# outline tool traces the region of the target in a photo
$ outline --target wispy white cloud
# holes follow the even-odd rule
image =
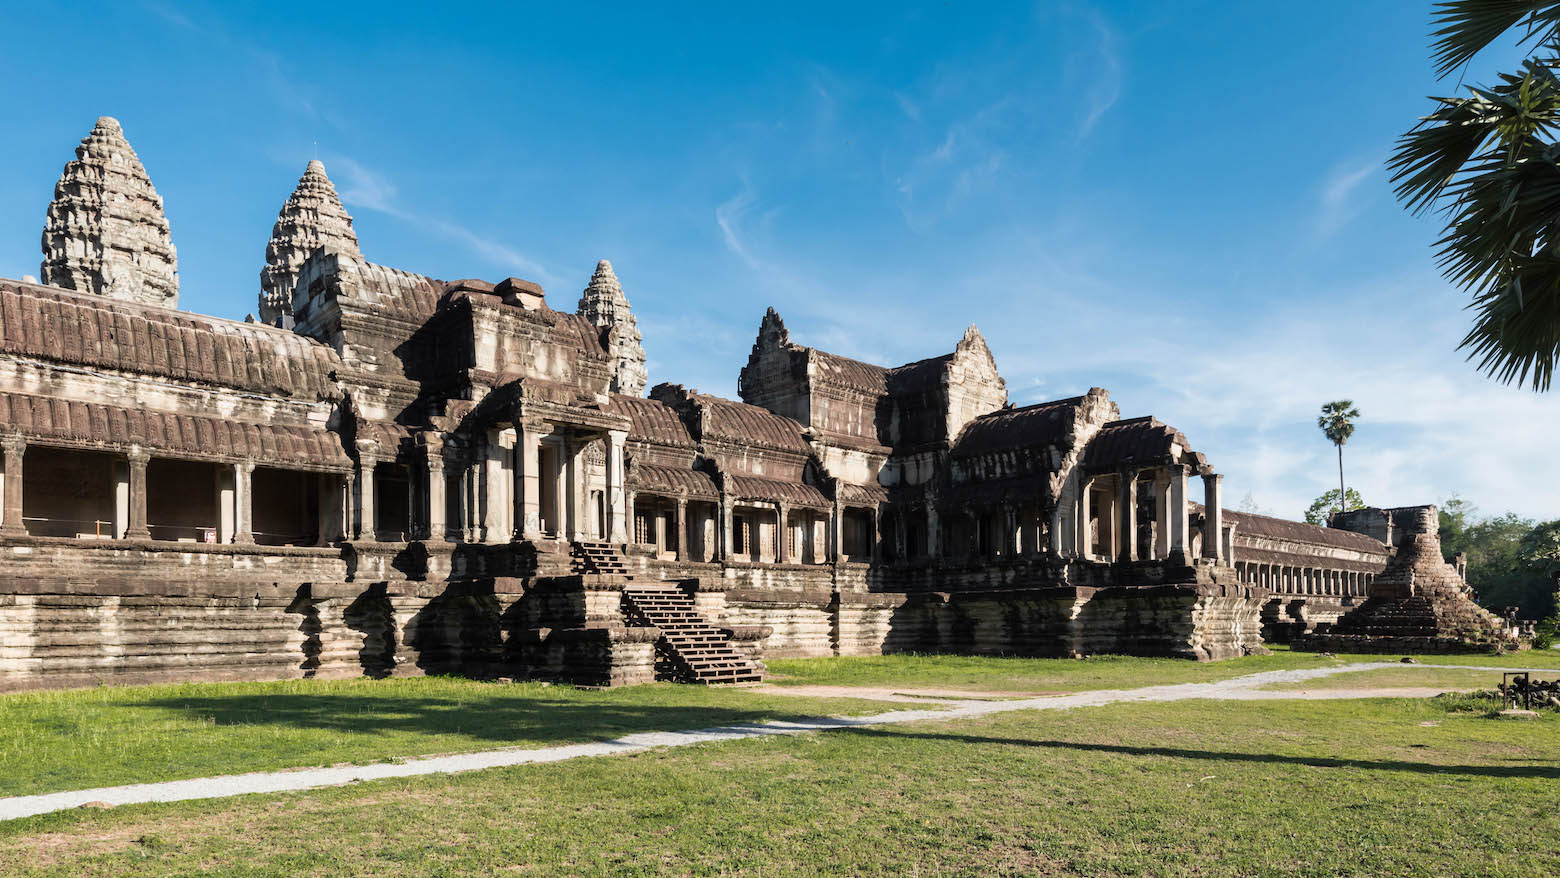
[[[152,0],[143,0],[141,6],[148,11],[168,22],[182,28],[197,32],[202,30],[198,25],[171,3],[159,2]]]
[[[1086,14],[1098,40],[1085,61],[1088,83],[1084,91],[1085,111],[1075,139],[1081,141],[1089,137],[1098,123],[1120,99],[1124,84],[1124,65],[1121,53],[1119,35],[1099,12],[1090,8]]]
[[[1340,163],[1331,169],[1323,180],[1313,233],[1318,240],[1325,240],[1335,234],[1358,214],[1363,206],[1357,193],[1362,184],[1369,180],[1382,166],[1379,158],[1372,157],[1368,159]]]
[[[553,286],[561,282],[558,277],[515,247],[449,220],[428,215],[401,205],[395,185],[384,175],[346,156],[334,155],[329,158],[331,168],[339,175],[338,193],[344,204],[385,214],[431,232],[456,243],[505,269],[514,271],[547,286]]]

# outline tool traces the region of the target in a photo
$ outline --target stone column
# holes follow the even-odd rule
[[[777,502],[775,506],[776,510],[776,538],[775,561],[780,564],[784,564],[790,561],[787,543],[789,536],[788,509],[783,502]]]
[[[247,460],[233,466],[235,490],[235,532],[232,539],[235,544],[253,544],[255,541],[253,533],[253,493],[252,486],[255,464],[253,460]]]
[[[833,507],[833,515],[831,525],[831,560],[837,563],[842,562],[846,559],[843,542],[844,532],[844,508],[841,502],[836,498]]]
[[[511,505],[508,501],[508,483],[512,480],[505,477],[504,466],[506,429],[489,429],[486,434],[480,469],[482,509],[480,541],[489,544],[506,542],[512,537],[512,529],[506,526],[506,507]]]
[[[375,497],[374,474],[378,459],[378,443],[373,440],[358,440],[359,461],[356,473],[353,517],[355,524],[356,539],[371,542],[377,541],[375,530]]]
[[[1185,564],[1189,562],[1187,551],[1189,540],[1189,517],[1187,501],[1188,466],[1184,464],[1174,464],[1167,467],[1170,480],[1168,496],[1169,528],[1169,557],[1177,563]]]
[[[444,467],[443,442],[437,437],[428,435],[423,444],[424,466],[426,489],[423,493],[426,500],[426,508],[423,520],[425,525],[424,540],[442,542],[446,539],[446,481]]]
[[[906,510],[901,506],[894,518],[895,559],[901,563],[908,561],[908,548]]]
[[[218,515],[216,541],[225,544],[234,542],[239,514],[237,493],[238,483],[236,468],[227,467],[217,470],[215,489]]]
[[[515,510],[513,514],[515,525],[515,540],[539,540],[541,533],[540,502],[540,432],[535,425],[517,421],[516,428],[517,433],[514,451],[514,482]]]
[[[723,492],[720,496],[718,509],[719,519],[717,531],[718,540],[717,545],[718,561],[727,562],[732,561],[733,547],[733,522],[732,505],[729,495]]]
[[[677,538],[675,553],[675,561],[684,562],[689,558],[688,546],[689,541],[689,528],[687,522],[687,498],[680,497],[675,501],[674,526]]]
[[[0,494],[0,535],[19,536],[26,534],[23,518],[23,460],[26,449],[25,440],[19,435],[9,435],[0,440],[0,451],[4,457],[4,482]]]
[[[1222,561],[1226,559],[1222,538],[1222,474],[1208,473],[1202,476],[1204,484],[1204,503],[1205,513],[1203,547],[1203,557],[1217,561]]]
[[[1086,559],[1092,556],[1091,495],[1090,487],[1092,479],[1080,476],[1078,483],[1078,495],[1076,507],[1078,511],[1075,529],[1077,557]]]
[[[1163,560],[1168,556],[1170,549],[1170,504],[1169,500],[1170,488],[1170,480],[1167,472],[1161,469],[1154,474],[1154,499],[1155,517],[1153,551],[1153,557],[1158,560]]]
[[[112,462],[114,502],[114,514],[113,535],[116,540],[125,538],[129,525],[129,473],[128,460],[116,459]]]
[[[1117,560],[1124,562],[1132,562],[1137,560],[1137,522],[1136,469],[1122,469],[1118,476],[1117,521]]]
[[[1062,506],[1057,500],[1051,500],[1049,504],[1047,532],[1045,536],[1045,549],[1054,556],[1060,556],[1062,551]]]
[[[138,446],[132,446],[127,456],[129,467],[129,526],[126,532],[126,537],[132,539],[151,539],[147,519],[147,469],[150,458],[149,453]]]
[[[926,508],[926,521],[927,525],[926,542],[926,551],[928,559],[935,559],[941,557],[942,548],[940,518],[937,508],[934,504],[928,504]]]
[[[627,530],[625,449],[628,431],[611,430],[607,432],[605,459],[606,463],[605,512],[607,520],[604,529],[610,542],[619,544],[628,542]]]
[[[870,523],[868,531],[869,539],[869,562],[873,564],[880,564],[883,539],[881,528],[882,518],[879,506],[872,506],[870,510]]]

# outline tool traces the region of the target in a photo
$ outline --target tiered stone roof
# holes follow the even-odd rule
[[[293,290],[303,263],[315,250],[325,249],[362,259],[352,218],[345,209],[321,162],[313,159],[308,164],[295,189],[281,209],[266,248],[266,263],[260,274],[259,314],[261,322],[277,326],[285,316],[291,315]]]
[[[332,372],[340,368],[340,360],[330,347],[284,330],[108,299],[60,289],[0,280],[0,354],[154,377],[310,401],[334,399],[338,394]]]
[[[47,285],[134,302],[174,308],[178,301],[177,259],[162,201],[117,120],[104,115],[76,149],[76,159],[65,165],[48,210],[42,241],[44,259],[40,267],[41,280]]]
[[[611,391],[637,396],[642,393],[647,383],[646,357],[637,323],[621,285],[608,260],[600,260],[590,281],[584,290],[578,305],[578,314],[596,326],[608,330],[609,347],[614,363]]]

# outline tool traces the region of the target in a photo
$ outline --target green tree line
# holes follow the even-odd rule
[[[1440,537],[1444,552],[1449,558],[1457,552],[1466,552],[1468,560],[1467,578],[1482,605],[1495,611],[1512,606],[1519,607],[1521,618],[1542,619],[1555,615],[1555,574],[1560,565],[1560,521],[1537,522],[1511,513],[1490,517],[1479,516],[1473,504],[1455,495],[1440,506]]]

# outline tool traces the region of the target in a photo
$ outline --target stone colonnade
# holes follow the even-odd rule
[[[1249,562],[1238,562],[1236,567],[1242,581],[1269,589],[1276,595],[1313,596],[1368,596],[1375,575],[1370,573],[1313,567]]]
[[[213,473],[210,526],[168,527],[178,535],[158,534],[148,516],[149,468],[153,460],[190,461],[178,455],[153,454],[153,450],[133,444],[123,452],[78,449],[72,446],[35,442],[13,433],[0,438],[0,536],[23,536],[35,529],[46,531],[51,524],[77,525],[76,521],[57,522],[41,516],[24,516],[27,453],[29,448],[111,455],[112,478],[104,502],[110,506],[107,532],[94,534],[101,538],[138,540],[161,539],[244,545],[256,543],[253,487],[257,462],[250,457],[236,462],[208,463]],[[345,498],[351,478],[346,472],[318,471],[314,534],[315,545],[329,545],[342,537],[346,508]],[[164,490],[198,491],[201,486],[183,484],[176,486],[160,485]]]

